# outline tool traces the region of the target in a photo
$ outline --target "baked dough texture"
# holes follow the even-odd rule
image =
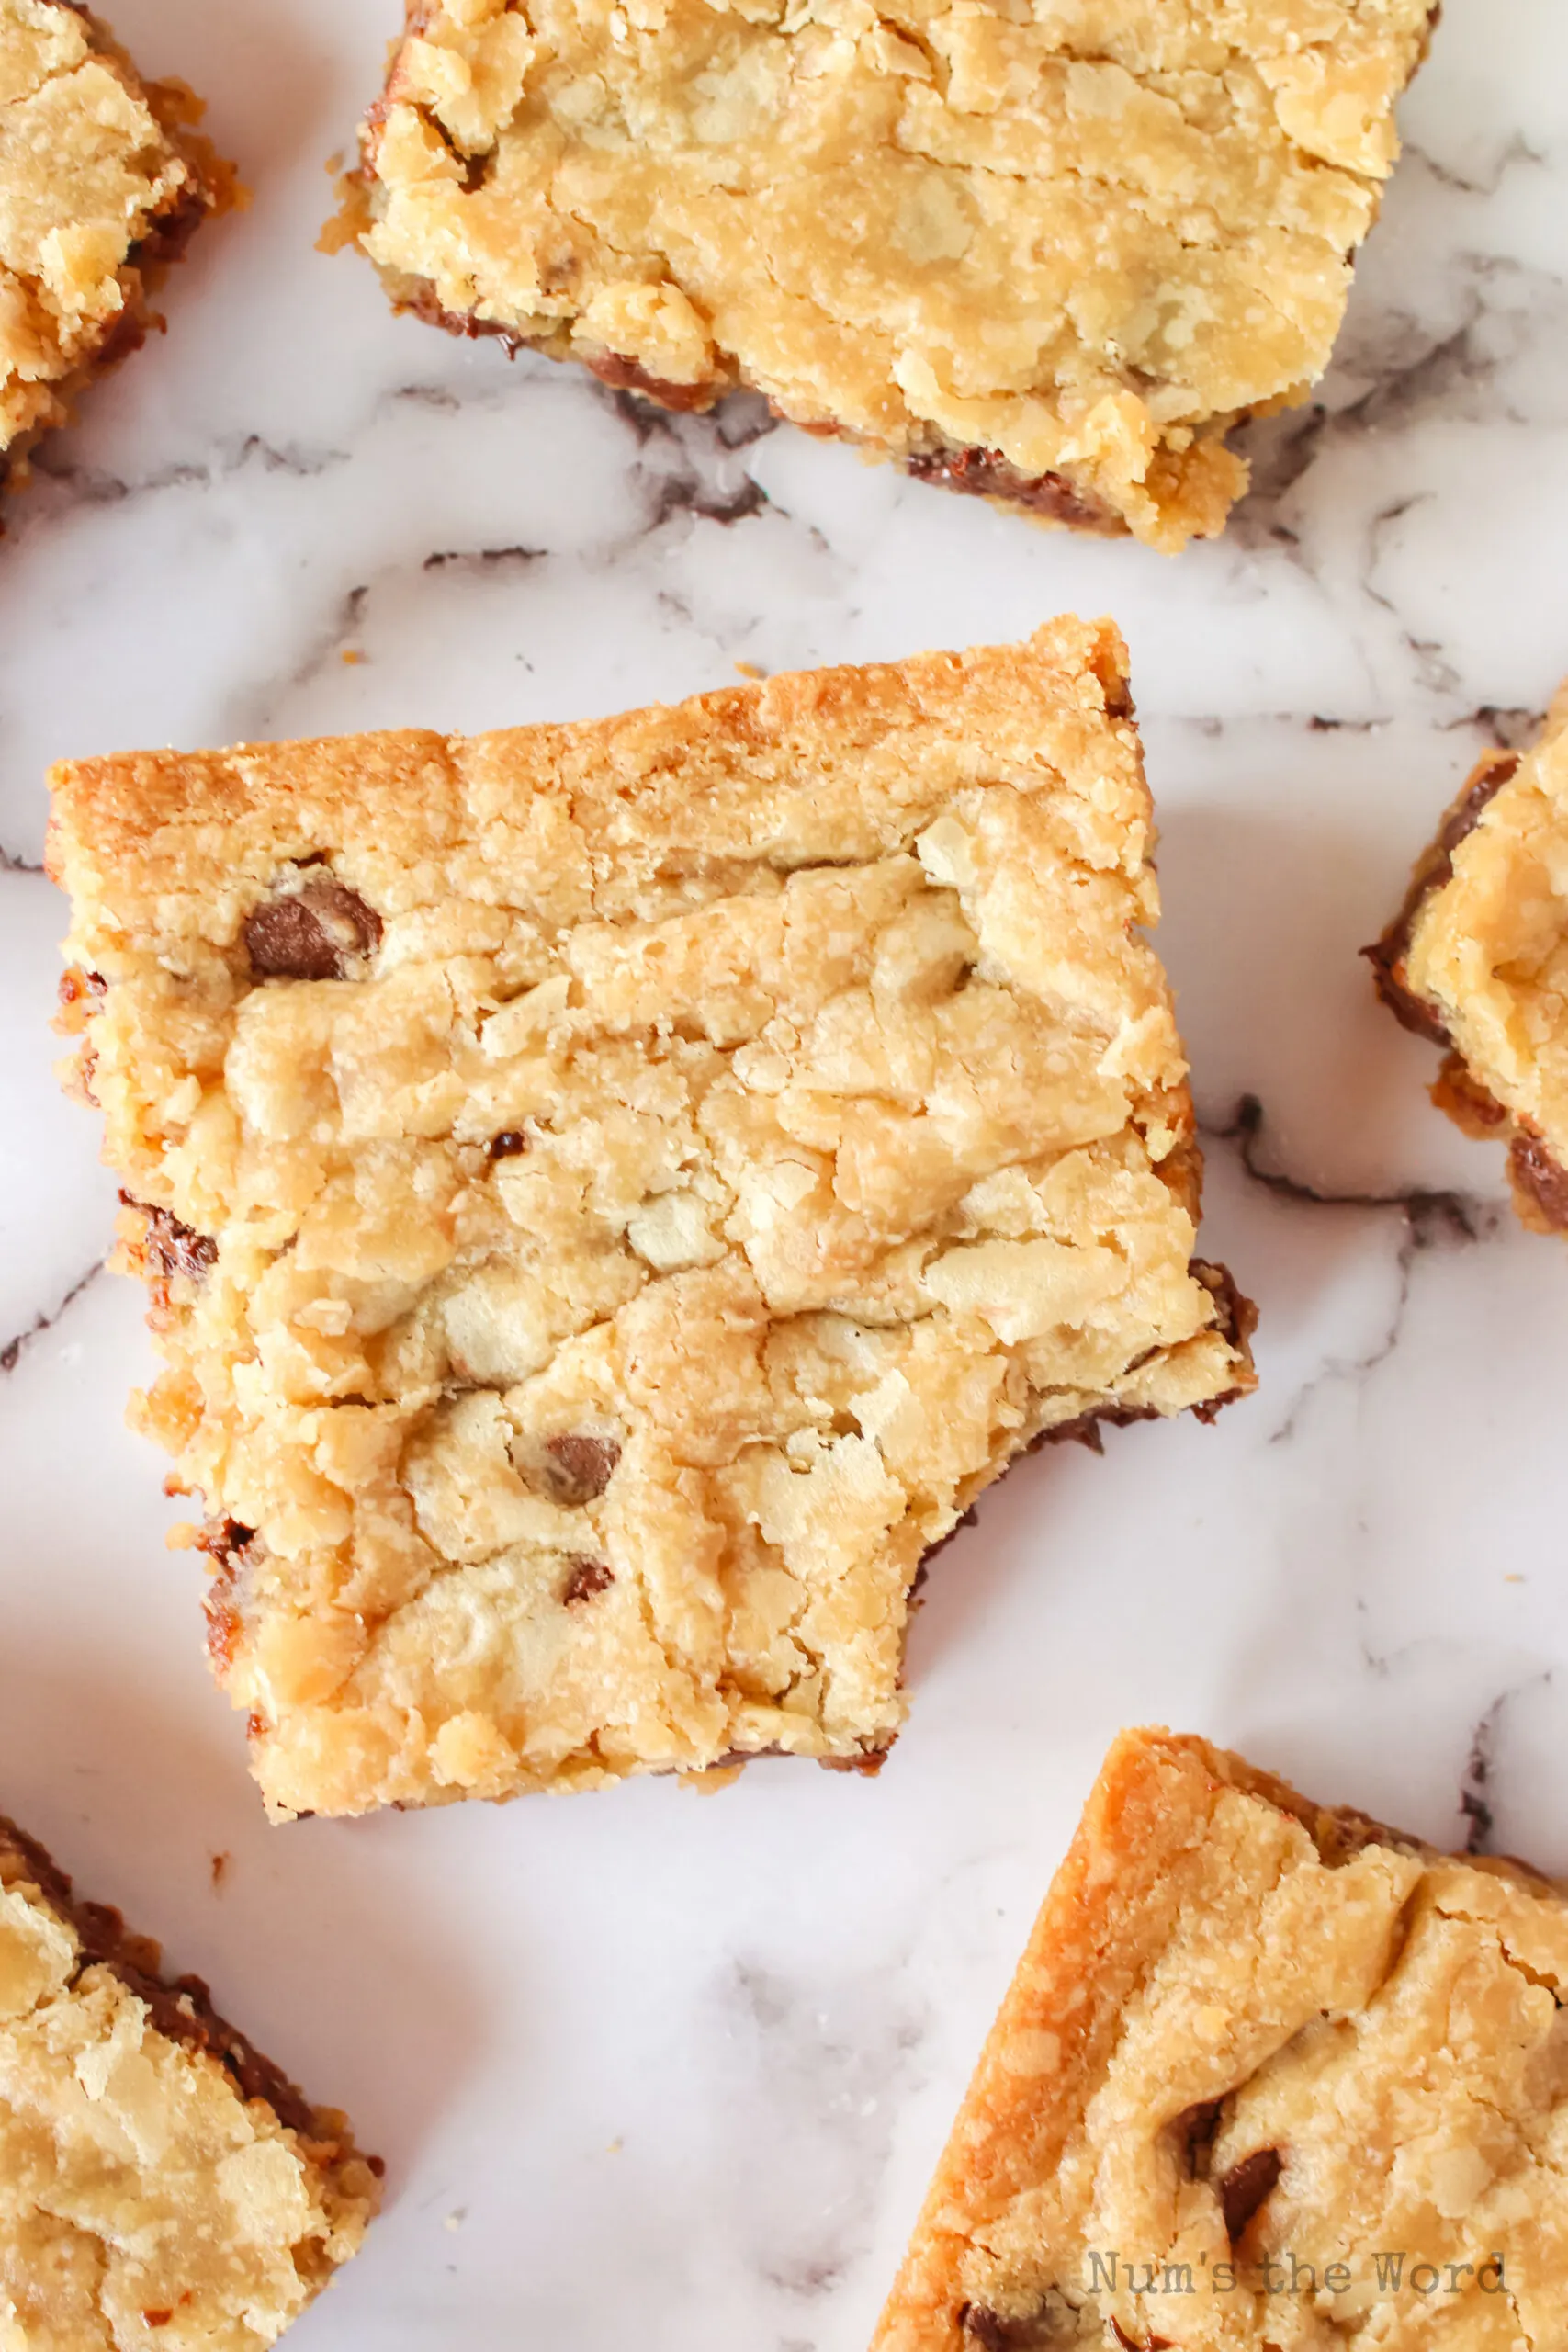
[[[26,452],[42,431],[67,421],[73,396],[94,374],[141,344],[152,319],[146,298],[158,271],[178,254],[206,215],[233,199],[231,175],[191,129],[201,107],[178,85],[142,85],[100,23],[65,0],[0,0],[0,482],[21,472]]]
[[[385,89],[362,127],[363,164],[331,242],[358,241],[400,303],[457,331],[531,343],[677,408],[703,408],[733,385],[751,386],[807,430],[845,435],[928,478],[1085,528],[1125,532],[1168,550],[1220,529],[1247,475],[1224,436],[1247,415],[1300,400],[1325,368],[1346,306],[1353,263],[1396,156],[1393,104],[1425,51],[1434,0],[910,0],[889,15],[854,0],[416,0]]]
[[[1489,752],[1480,761],[1415,870],[1404,909],[1382,940],[1368,951],[1382,997],[1404,1025],[1449,1049],[1432,1097],[1468,1134],[1509,1144],[1508,1172],[1516,1208],[1524,1224],[1541,1232],[1568,1232],[1568,689],[1563,686],[1532,750]]]
[[[212,2010],[199,1980],[162,1981],[156,1945],[128,1934],[117,1912],[73,1900],[70,1883],[31,1840],[0,1818],[0,2346],[18,2352],[248,2352],[272,2344],[357,2249],[378,2199],[378,2169],[357,2154],[343,2116],[314,2109]]]
[[[1064,618],[1021,646],[791,676],[597,722],[457,740],[414,733],[91,761],[55,771],[51,865],[73,897],[66,1016],[128,1199],[123,1261],[148,1274],[164,1372],[139,1411],[213,1514],[212,1657],[252,1726],[254,1767],[275,1810],[326,1813],[600,1784],[637,1770],[694,1771],[769,1751],[874,1767],[897,1731],[908,1596],[923,1557],[1013,1456],[1049,1431],[1213,1405],[1251,1386],[1245,1302],[1193,1255],[1200,1169],[1183,1057],[1162,971],[1139,929],[1156,917],[1150,804],[1115,631]]]
[[[1319,1807],[1236,1757],[1161,1731],[1132,1731],[1113,1746],[989,2038],[874,2340],[874,2352],[1042,2352],[1072,2346],[1212,2352],[1325,2352],[1328,2346],[1491,2352],[1562,2344],[1565,2264],[1562,2165],[1568,2147],[1568,1907],[1559,1888],[1514,1861],[1445,1857],[1352,1811]]]

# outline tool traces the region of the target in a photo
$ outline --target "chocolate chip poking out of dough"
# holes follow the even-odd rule
[[[1522,1132],[1511,1142],[1508,1159],[1509,1179],[1540,1213],[1546,1225],[1557,1231],[1568,1231],[1568,1171],[1560,1165],[1540,1137]]]
[[[570,1561],[572,1573],[563,1594],[563,1604],[571,1606],[588,1600],[610,1587],[615,1581],[613,1572],[604,1562],[579,1555]]]
[[[603,1495],[620,1458],[620,1446],[614,1441],[578,1434],[566,1434],[547,1440],[546,1451],[549,1458],[549,1479],[558,1500],[572,1506],[583,1504]]]
[[[1188,2109],[1177,2117],[1171,2128],[1176,2134],[1188,2178],[1205,2179],[1209,2177],[1211,2154],[1224,2102],[1216,2099],[1199,2103]]]
[[[496,1134],[488,1147],[490,1158],[499,1159],[525,1154],[530,1148],[530,1138],[525,1131],[508,1130]]]
[[[200,1234],[169,1211],[140,1201],[121,1189],[119,1199],[124,1206],[136,1208],[147,1221],[141,1246],[150,1273],[165,1280],[178,1274],[198,1283],[218,1259],[218,1244],[211,1237]]]
[[[1043,2352],[1062,2339],[1056,2305],[1060,2299],[1049,2297],[1037,2312],[1025,2316],[1007,2316],[981,2304],[966,2302],[958,2309],[958,2325],[966,2343],[980,2347],[982,2352]]]
[[[1233,2246],[1238,2245],[1252,2219],[1275,2188],[1282,2173],[1282,2159],[1277,2148],[1266,2148],[1253,2152],[1231,2168],[1219,2184],[1219,2194],[1228,2235]]]
[[[345,978],[353,962],[374,952],[383,935],[381,918],[358,894],[335,879],[311,878],[299,891],[276,895],[257,904],[246,918],[242,933],[254,977],[321,980]]]
[[[1173,2352],[1173,2341],[1151,2333],[1145,2345],[1127,2333],[1115,2317],[1111,2316],[1110,2324],[1122,2352]]]

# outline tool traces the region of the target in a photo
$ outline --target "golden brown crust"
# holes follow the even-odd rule
[[[412,13],[330,241],[362,246],[399,305],[462,334],[501,333],[677,408],[704,407],[735,383],[752,386],[807,431],[841,435],[919,475],[1060,525],[1135,534],[1165,548],[1219,530],[1247,474],[1224,436],[1244,416],[1300,398],[1325,364],[1361,241],[1395,154],[1393,105],[1426,48],[1433,0],[1277,0],[1217,10],[1200,0],[1093,0],[1042,17],[992,0],[880,16],[832,0],[785,12],[774,0],[661,0],[656,8],[584,12],[554,0],[430,0]]]
[[[1318,1806],[1276,1778],[1199,1739],[1146,1729],[1122,1734],[1111,1750],[987,2042],[874,2338],[874,2352],[996,2352],[1007,2347],[1179,2343],[1195,2352],[1279,2340],[1262,2257],[1311,2259],[1321,2284],[1328,2248],[1360,2289],[1376,2275],[1370,2248],[1404,2250],[1405,2267],[1471,2256],[1467,2291],[1454,2297],[1457,2346],[1491,2345],[1475,2255],[1506,2244],[1537,2310],[1550,2308],[1556,2259],[1550,2222],[1524,2207],[1501,2145],[1467,2177],[1468,2199],[1387,2199],[1388,2238],[1365,2238],[1378,2211],[1376,2190],[1325,2210],[1318,2189],[1336,2135],[1334,2018],[1360,2034],[1359,2088],[1375,2120],[1357,2145],[1358,2109],[1346,2093],[1345,2160],[1380,2181],[1377,2143],[1391,2114],[1395,2139],[1451,2123],[1462,2147],[1472,2109],[1444,2069],[1477,2071],[1514,2128],[1525,2180],[1560,2117],[1556,2075],[1519,2074],[1501,2000],[1521,2005],[1535,2040],[1552,2037],[1552,1986],[1568,1978],[1568,1914],[1561,1892],[1522,1862],[1452,1860],[1348,1808]],[[1369,2308],[1335,2301],[1336,2289],[1304,2307],[1354,2331]],[[1264,2221],[1248,2235],[1252,2192],[1263,2184]],[[1171,2285],[1172,2266],[1188,2265],[1197,2288]]]
[[[898,1728],[906,1598],[920,1562],[1004,1465],[1055,1425],[1212,1408],[1252,1385],[1246,1309],[1193,1252],[1199,1169],[1184,1064],[1163,975],[1139,928],[1155,918],[1151,810],[1115,632],[1063,619],[1021,646],[787,677],[607,720],[464,740],[415,733],[87,762],[57,772],[49,863],[74,905],[65,1020],[126,1191],[119,1263],[147,1279],[164,1373],[141,1411],[213,1513],[212,1662],[254,1725],[254,1762],[275,1805],[320,1812],[574,1786],[772,1750],[852,1763],[881,1756]]]
[[[1403,1025],[1447,1050],[1431,1098],[1469,1136],[1509,1144],[1508,1177],[1520,1221],[1540,1232],[1568,1232],[1568,1017],[1563,1012],[1568,947],[1568,697],[1560,696],[1537,743],[1525,752],[1488,751],[1450,804],[1437,836],[1417,860],[1401,912],[1380,941],[1366,950],[1380,995]]]

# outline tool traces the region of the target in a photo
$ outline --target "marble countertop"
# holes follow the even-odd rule
[[[299,2352],[848,2352],[863,2344],[991,2013],[1110,1736],[1139,1719],[1204,1731],[1302,1781],[1433,1837],[1568,1869],[1568,1633],[1560,1435],[1568,1376],[1568,1250],[1518,1231],[1504,1205],[1500,1152],[1462,1140],[1426,1103],[1433,1057],[1378,1012],[1355,950],[1382,924],[1437,809],[1483,746],[1519,736],[1568,665],[1568,16],[1559,0],[1453,0],[1404,118],[1407,147],[1319,402],[1254,432],[1258,485],[1225,539],[1179,559],[1049,533],[895,478],[732,402],[716,420],[658,420],[572,373],[391,319],[367,266],[311,251],[331,196],[322,159],[348,144],[397,13],[390,0],[116,0],[115,23],[147,70],[185,74],[255,192],[252,209],[205,235],[168,291],[169,328],[45,451],[0,548],[0,1794],[97,1896],[119,1902],[321,2098],[342,2102],[389,2162],[389,2209],[363,2256],[298,2329]],[[91,1119],[54,1093],[49,1015],[63,909],[39,870],[46,763],[63,754],[410,723],[457,729],[594,714],[776,668],[1011,637],[1062,608],[1112,612],[1126,630],[1163,837],[1164,933],[1209,1145],[1206,1243],[1261,1304],[1258,1396],[1217,1422],[1132,1430],[1021,1468],[944,1557],[911,1642],[912,1723],[877,1782],[769,1765],[716,1800],[657,1783],[588,1799],[268,1829],[244,1769],[240,1726],[206,1679],[193,1563],[163,1548],[162,1461],[121,1427],[124,1395],[150,1368],[139,1295],[97,1271],[114,1213]]]

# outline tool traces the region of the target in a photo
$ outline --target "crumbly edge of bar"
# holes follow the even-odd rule
[[[206,107],[185,84],[170,79],[143,81],[130,55],[100,18],[73,0],[57,0],[86,23],[94,55],[113,69],[152,114],[170,146],[192,176],[164,209],[150,216],[147,228],[130,246],[118,271],[125,301],[105,322],[99,338],[65,377],[50,386],[51,410],[0,450],[0,495],[24,489],[30,476],[30,454],[45,437],[73,423],[80,400],[95,383],[142,347],[150,332],[162,332],[164,322],[152,301],[203,224],[249,202],[236,168],[197,127]]]
[[[995,449],[948,443],[933,434],[929,447],[908,451],[854,434],[846,427],[795,416],[770,399],[772,413],[815,438],[842,441],[873,464],[888,462],[911,479],[983,501],[998,511],[1021,514],[1037,525],[1116,539],[1134,535],[1125,516],[1090,487],[1058,470],[1030,478]],[[429,283],[376,266],[395,309],[462,339],[497,339],[511,357],[527,348],[557,361],[577,363],[613,391],[628,393],[665,413],[705,413],[732,390],[756,389],[738,359],[728,374],[687,385],[654,378],[637,362],[618,353],[587,354],[566,336],[525,336],[502,322],[446,310]],[[1228,474],[1224,504],[1205,526],[1158,543],[1175,552],[1186,538],[1218,536],[1231,506],[1247,489],[1248,465],[1227,447],[1227,435],[1263,409],[1239,411],[1205,428],[1198,440]],[[340,213],[323,239],[323,250],[334,251],[356,241],[367,217],[360,175],[349,175]]]
[[[1114,537],[1133,536],[1136,526],[1092,487],[1063,471],[1026,476],[997,450],[949,442],[932,427],[928,444],[914,449],[880,443],[818,418],[795,417],[770,400],[773,413],[816,437],[845,440],[871,461],[890,461],[913,478],[984,500],[1000,511],[1021,514],[1040,526]],[[753,387],[739,356],[726,352],[724,371],[699,382],[675,383],[655,378],[627,356],[607,350],[592,356],[575,345],[567,331],[527,336],[504,322],[446,310],[430,281],[376,264],[393,307],[462,338],[497,337],[512,357],[526,347],[558,360],[575,359],[605,384],[675,414],[708,411],[730,390]],[[1312,387],[1304,383],[1292,390],[1211,418],[1194,434],[1189,452],[1204,462],[1210,477],[1201,516],[1168,518],[1162,528],[1136,532],[1166,552],[1176,552],[1190,539],[1217,537],[1250,481],[1249,463],[1229,447],[1229,435],[1251,421],[1308,400]],[[404,32],[389,45],[387,77],[360,130],[360,163],[338,180],[339,208],[321,232],[319,249],[331,254],[357,243],[373,219],[374,163],[371,151],[405,42],[423,30],[433,13],[428,0],[404,0]],[[1431,0],[1405,87],[1426,62],[1442,1]],[[1382,190],[1373,190],[1369,232],[1381,209]]]
[[[73,1935],[80,1951],[73,1983],[95,1965],[104,1969],[147,2007],[151,2026],[166,2040],[220,2067],[239,2099],[260,2102],[295,2140],[310,2168],[351,2194],[370,2197],[373,2211],[383,2162],[356,2149],[347,2120],[340,2111],[315,2108],[293,2082],[216,2009],[204,1979],[189,1974],[173,1978],[164,1973],[158,1943],[130,1931],[118,1909],[84,1899],[47,1849],[7,1817],[0,1815],[0,1886],[17,1891],[49,1910]]]
[[[1412,989],[1407,961],[1416,931],[1428,905],[1453,879],[1453,854],[1480,824],[1489,805],[1516,775],[1526,752],[1494,749],[1482,756],[1447,809],[1437,832],[1417,859],[1401,910],[1380,939],[1362,949],[1380,999],[1404,1028],[1443,1050],[1443,1064],[1428,1091],[1434,1104],[1471,1138],[1506,1144],[1506,1170],[1515,1212],[1526,1228],[1545,1235],[1568,1235],[1568,1173],[1536,1127],[1497,1101],[1464,1058],[1440,1006]]]
[[[836,728],[876,702],[881,682],[896,678],[919,723],[950,722],[964,700],[975,667],[1029,695],[1047,690],[1054,675],[1068,692],[1076,677],[1090,684],[1111,723],[1132,718],[1123,645],[1110,624],[1086,624],[1069,616],[1045,626],[1027,643],[792,675],[695,698],[673,711],[660,707],[568,728],[521,730],[548,753],[566,743],[612,765],[623,742],[640,756],[639,734],[664,745],[676,726],[683,738],[754,734],[758,707],[773,706],[768,722],[792,740],[818,722]],[[270,799],[254,763],[205,755],[149,754],[83,763],[56,771],[49,870],[75,898],[79,915],[99,873],[137,871],[140,885],[156,894],[161,857],[187,850],[197,828],[239,822]],[[377,817],[374,746],[398,756],[446,751],[444,738],[390,735],[273,748],[274,757],[310,760],[313,796],[325,785],[345,834]],[[1224,1270],[1194,1258],[1191,1268],[1217,1302],[1213,1323],[1235,1352],[1235,1376],[1228,1388],[1190,1408],[1204,1421],[1257,1385],[1247,1341],[1257,1315]],[[1109,1403],[1064,1425],[1024,1432],[1009,1456],[975,1480],[959,1500],[959,1524],[970,1518],[972,1503],[1026,1451],[1069,1437],[1100,1450],[1100,1425],[1151,1417],[1150,1410]],[[209,1616],[219,1648],[229,1639],[231,1567],[256,1533],[226,1518],[220,1498],[198,1544],[217,1563]],[[91,1085],[92,1056],[89,1023],[100,981],[91,970],[72,970],[62,986],[66,1005],[59,1025],[79,1039],[73,1085],[79,1096]],[[1189,1141],[1159,1170],[1173,1196],[1197,1224],[1201,1208],[1201,1157]],[[875,1771],[890,1743],[818,1759],[831,1769]],[[127,1271],[148,1272],[155,1320],[166,1315],[168,1283],[140,1263],[133,1245],[123,1261]],[[175,1223],[170,1211],[138,1199],[126,1204],[142,1218]],[[944,1535],[928,1551],[908,1589],[916,1606],[929,1559],[951,1538]],[[421,795],[421,816],[429,820],[440,791],[429,781]],[[204,1238],[182,1228],[175,1241],[210,1250]],[[728,1772],[740,1758],[725,1755],[706,1769]]]
[[[1347,1806],[1322,1806],[1277,1777],[1200,1738],[1152,1727],[1120,1734],[1100,1770],[1066,1856],[1053,1881],[968,2086],[874,2339],[871,2352],[1005,2352],[1037,2340],[1030,2328],[974,2306],[965,2298],[961,2269],[975,2230],[1055,2170],[1100,2061],[1113,2044],[1122,2005],[1108,1987],[1112,1960],[1152,1966],[1163,1945],[1140,1935],[1139,1905],[1180,1856],[1204,1843],[1213,1802],[1224,1789],[1256,1798],[1298,1822],[1330,1869],[1346,1863],[1371,1846],[1436,1862],[1450,1859],[1427,1842]],[[1562,1900],[1563,1889],[1517,1857],[1452,1857],[1482,1875],[1503,1878]],[[1059,2026],[1063,2057],[1047,2077],[1020,2057]]]

